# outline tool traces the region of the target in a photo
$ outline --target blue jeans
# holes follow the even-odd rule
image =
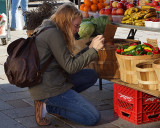
[[[28,11],[28,0],[12,0],[11,11],[12,18],[10,19],[12,19],[11,22],[11,28],[16,29],[17,27],[17,26],[16,20],[17,22],[16,17],[17,19],[16,15],[18,10],[19,5],[21,5],[22,12],[25,13],[23,12]],[[26,17],[24,16],[25,26],[26,24]]]
[[[74,85],[73,89],[71,89],[62,94],[61,94],[57,96],[42,100],[42,102],[46,101],[46,106],[48,113],[55,113],[69,120],[71,120],[80,124],[85,125],[91,126],[96,124],[100,119],[100,114],[98,110],[88,101],[82,96],[79,93],[94,85],[97,80],[97,74],[94,70],[90,69],[84,69],[79,72],[72,75],[71,74],[71,79]]]

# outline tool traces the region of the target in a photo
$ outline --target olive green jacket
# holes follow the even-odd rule
[[[73,84],[68,79],[69,74],[71,74],[75,73],[79,71],[89,64],[92,61],[98,58],[98,54],[94,48],[90,48],[85,52],[75,57],[72,56],[69,51],[67,47],[61,31],[51,22],[47,20],[44,23],[38,30],[39,30],[45,27],[53,26],[53,28],[50,28],[39,34],[36,38],[36,45],[38,50],[40,61],[41,66],[44,64],[51,55],[53,55],[53,59],[51,63],[43,75],[43,79],[42,83],[29,88],[30,93],[33,100],[40,100],[55,96],[61,94],[65,92],[73,87]]]

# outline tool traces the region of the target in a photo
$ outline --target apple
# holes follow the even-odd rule
[[[125,1],[124,6],[125,11],[127,9],[127,5],[131,3],[130,2],[126,2]]]
[[[105,9],[110,8],[110,6],[106,6]]]
[[[117,3],[119,2],[115,1],[112,3],[112,7],[115,8],[117,7]]]
[[[127,5],[127,9],[134,7],[134,5],[130,3]]]
[[[154,22],[160,22],[160,19],[156,18],[156,19],[151,20]]]
[[[124,15],[124,10],[122,8],[119,8],[116,10],[116,14],[119,15]]]
[[[151,18],[149,18],[144,21],[152,21],[154,19]]]
[[[128,6],[126,5],[130,4],[130,2],[126,2],[125,1],[124,6]]]
[[[160,6],[157,6],[155,7],[156,11],[160,11]]]
[[[117,13],[116,14],[117,8],[113,8],[111,13],[112,15],[116,15]]]
[[[100,14],[105,14],[105,9],[104,8],[100,10],[99,13]]]
[[[124,4],[122,2],[118,2],[117,4],[117,8],[124,8]]]
[[[124,0],[119,1],[124,4],[126,1]]]
[[[110,9],[112,12],[112,7],[108,6],[109,7],[105,7],[105,9]]]
[[[153,7],[155,7],[159,5],[160,4],[156,1],[153,1],[152,4]]]
[[[110,15],[111,13],[111,9],[109,7],[107,10],[106,8],[104,14],[106,15]]]
[[[113,4],[114,0],[110,0],[110,5],[112,8],[112,2]]]

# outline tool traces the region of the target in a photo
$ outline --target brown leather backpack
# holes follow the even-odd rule
[[[44,64],[40,70],[40,62],[38,53],[37,48],[35,42],[35,38],[43,31],[48,29],[50,27],[42,29],[39,33],[34,33],[32,36],[27,38],[28,39],[20,38],[12,42],[7,48],[8,55],[9,55],[5,63],[4,62],[4,67],[5,73],[10,83],[17,86],[22,88],[26,87],[30,87],[38,84],[42,82],[42,75],[50,63],[51,63],[52,57],[49,58]]]

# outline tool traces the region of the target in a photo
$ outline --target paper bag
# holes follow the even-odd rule
[[[113,45],[114,36],[117,29],[117,26],[112,24],[106,24],[105,30],[104,33],[105,42],[103,42],[107,45]]]

